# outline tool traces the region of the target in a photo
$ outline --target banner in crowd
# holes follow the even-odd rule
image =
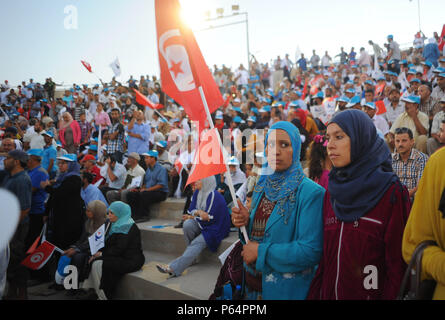
[[[199,88],[201,86],[207,101],[210,114],[223,105],[224,101],[217,85],[204,59],[192,31],[182,21],[180,13],[180,6],[178,0],[155,0],[156,26],[157,31],[158,51],[161,74],[161,79],[163,91],[182,106],[188,115],[191,121],[198,121],[200,125],[200,131],[204,129],[207,118],[203,102],[200,95]]]
[[[111,67],[111,68],[113,72],[115,77],[117,77],[121,75],[121,70],[119,61],[117,57],[116,58],[109,66]]]
[[[164,106],[161,104],[156,104],[152,103],[149,99],[140,92],[137,90],[133,88],[134,91],[136,95],[136,102],[144,106],[147,106],[151,108],[152,109],[157,109],[155,110],[162,109]]]
[[[105,246],[105,224],[102,225],[102,226],[98,228],[94,234],[88,238],[90,247],[91,255],[93,255],[99,251],[99,250]]]

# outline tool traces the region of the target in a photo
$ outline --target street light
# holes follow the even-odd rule
[[[248,17],[248,12],[239,12],[239,5],[232,5],[231,9],[233,10],[231,15],[224,16],[224,8],[217,8],[216,10],[217,18],[210,18],[210,11],[206,11],[205,15],[206,17],[205,21],[207,22],[214,21],[218,21],[222,19],[236,17],[234,16],[245,15],[245,18],[246,19],[230,23],[222,24],[214,26],[210,25],[208,28],[200,29],[195,31],[201,31],[212,30],[218,28],[229,26],[242,23],[246,23],[246,32],[247,54],[247,65],[250,74],[250,55],[249,40]]]

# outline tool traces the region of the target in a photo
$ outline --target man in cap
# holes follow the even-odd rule
[[[10,250],[10,258],[7,273],[8,291],[4,299],[13,300],[22,299],[27,299],[27,282],[29,275],[28,270],[20,263],[26,258],[25,249],[25,243],[29,227],[29,219],[28,214],[31,208],[32,198],[32,185],[31,180],[25,169],[28,160],[28,156],[24,151],[18,150],[11,150],[4,161],[5,171],[0,171],[0,186],[10,191],[16,196],[20,206],[20,220],[14,235],[9,244]]]
[[[140,222],[149,220],[150,205],[166,200],[169,192],[168,185],[168,174],[166,169],[157,162],[158,157],[158,153],[155,149],[143,154],[147,167],[142,187],[138,189],[132,189],[130,193],[127,196],[128,202],[132,210],[132,215],[135,221]]]
[[[168,173],[173,167],[173,165],[170,160],[168,152],[166,151],[167,149],[168,142],[164,140],[163,140],[156,142],[156,149],[158,152],[158,161],[167,171]]]
[[[374,102],[366,102],[363,107],[363,111],[366,112],[373,122],[376,128],[385,136],[389,133],[389,128],[388,124],[385,119],[381,116],[376,114],[377,110],[377,108]]]
[[[102,177],[100,168],[96,165],[96,158],[92,155],[88,154],[83,157],[83,158],[80,162],[83,166],[85,172],[91,173],[93,175],[93,179],[92,183],[95,184],[99,181],[102,180],[102,181],[101,185],[105,184],[105,180],[104,177]]]
[[[42,229],[45,218],[44,219],[45,207],[45,201],[47,198],[47,193],[41,186],[41,182],[47,181],[49,178],[47,171],[42,167],[43,149],[32,149],[27,152],[29,157],[27,164],[27,172],[31,180],[32,186],[32,198],[31,207],[29,213],[29,231],[25,243],[28,249],[39,235]]]
[[[145,174],[145,170],[139,165],[140,157],[137,153],[133,152],[128,155],[126,167],[128,168],[125,182],[123,186],[120,190],[112,190],[107,192],[106,196],[110,204],[115,201],[122,201],[127,203],[127,196],[131,189],[135,188],[140,187],[142,182],[142,178]],[[136,182],[140,179],[140,183]]]
[[[400,73],[399,61],[401,60],[401,53],[400,48],[398,43],[394,41],[393,36],[394,35],[388,35],[387,38],[389,44],[388,45],[388,49],[389,49],[388,53],[387,58],[388,61],[392,59],[393,60],[395,65],[395,69],[397,73]]]
[[[433,119],[431,129],[431,137],[427,141],[427,150],[428,156],[432,154],[438,149],[445,146],[445,132],[442,132],[443,138],[441,136],[441,131],[444,127],[445,115],[445,97],[443,97],[440,102],[440,107],[441,105],[442,110],[437,113],[436,114]]]
[[[428,116],[424,113],[419,111],[420,100],[419,96],[410,95],[401,99],[405,104],[405,112],[400,115],[393,124],[390,130],[391,136],[390,142],[393,141],[396,128],[406,127],[410,129],[413,133],[414,138],[415,142],[415,148],[423,153],[427,153],[426,147],[427,137],[429,126],[429,120]]]

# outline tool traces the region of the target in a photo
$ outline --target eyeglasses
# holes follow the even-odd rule
[[[404,127],[399,127],[401,128],[396,128],[395,130],[395,134],[400,134],[409,133],[412,131],[408,128]]]

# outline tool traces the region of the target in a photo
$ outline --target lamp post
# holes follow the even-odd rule
[[[228,26],[244,23],[246,24],[246,32],[247,54],[247,67],[250,74],[250,54],[249,39],[248,16],[248,12],[239,12],[239,5],[232,5],[232,15],[224,15],[224,9],[220,8],[216,9],[217,17],[215,18],[210,18],[210,11],[205,12],[206,18],[204,21],[209,22],[215,21],[219,21],[223,19],[231,18],[243,15],[245,16],[245,19],[229,23],[221,24],[214,26],[210,25],[209,27],[201,29],[194,31],[202,31],[211,30]]]

